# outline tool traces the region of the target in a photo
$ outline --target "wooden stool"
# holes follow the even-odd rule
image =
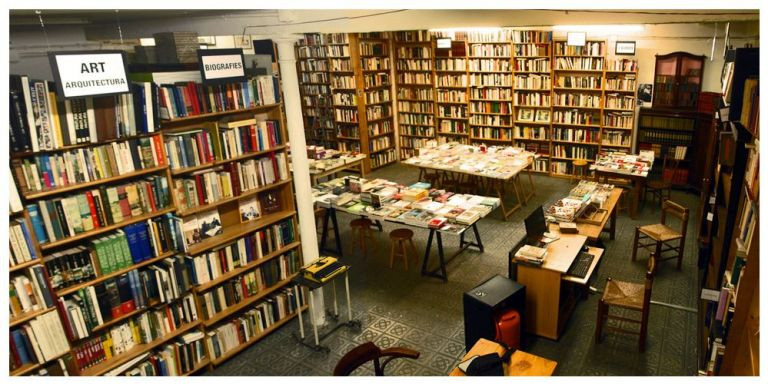
[[[579,173],[580,179],[586,179],[588,176],[588,167],[587,169],[588,162],[583,159],[574,159],[572,163],[573,168],[570,181],[572,184],[575,179],[575,176],[577,176],[577,170]]]
[[[367,256],[367,252],[366,239],[373,240],[372,221],[366,218],[359,218],[351,221],[350,225],[353,235],[353,247],[356,241],[357,240],[362,251],[364,257]],[[354,232],[357,231],[357,234]]]
[[[403,228],[399,228],[390,232],[389,236],[391,241],[390,256],[390,268],[393,268],[395,255],[402,257],[404,261],[405,270],[408,271],[408,253],[406,249],[406,243],[407,241],[415,257],[415,262],[418,263],[418,256],[412,239],[414,234],[411,230]]]

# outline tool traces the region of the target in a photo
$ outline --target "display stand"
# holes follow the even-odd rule
[[[359,331],[361,328],[361,323],[357,320],[353,320],[352,315],[348,274],[349,266],[345,266],[346,270],[323,283],[308,279],[300,274],[292,280],[295,284],[294,289],[297,295],[300,286],[308,288],[309,294],[309,315],[313,330],[314,344],[308,343],[306,340],[303,321],[302,311],[301,307],[298,312],[300,335],[292,334],[298,343],[311,349],[316,352],[322,352],[329,353],[331,349],[319,343],[337,330],[345,326]],[[348,321],[342,323],[338,323],[331,329],[323,335],[319,335],[315,314],[313,290],[324,287],[330,283],[333,289],[333,313],[327,312],[336,322],[339,317],[339,312],[335,281],[343,275],[344,276],[345,292],[346,296]]]

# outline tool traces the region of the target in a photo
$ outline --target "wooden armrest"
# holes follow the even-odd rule
[[[416,359],[420,356],[420,352],[408,348],[398,347],[391,347],[393,348],[388,348],[381,351],[381,356],[390,356],[398,358],[401,357],[407,358]]]

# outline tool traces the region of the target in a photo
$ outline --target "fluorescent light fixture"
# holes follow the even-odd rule
[[[606,33],[617,33],[640,32],[644,31],[645,29],[644,25],[638,24],[615,24],[613,25],[556,25],[552,27],[553,31],[578,31],[583,32]]]

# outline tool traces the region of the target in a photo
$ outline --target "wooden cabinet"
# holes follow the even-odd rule
[[[698,56],[683,52],[676,52],[664,55],[657,55],[655,68],[653,108],[696,109],[698,97],[701,91],[701,87],[705,56]]]

